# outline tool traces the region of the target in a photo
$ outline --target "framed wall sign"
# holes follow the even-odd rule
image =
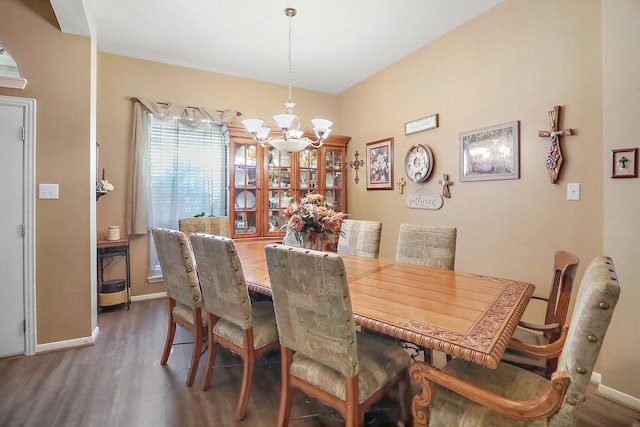
[[[459,137],[460,147],[460,182],[471,181],[519,179],[519,121],[507,123],[461,133]]]
[[[405,124],[405,135],[408,135],[420,132],[438,127],[438,114],[432,114],[432,115],[411,121]]]
[[[612,150],[612,169],[611,178],[638,178],[638,148],[628,148],[626,149],[618,149]]]
[[[393,143],[394,139],[392,137],[366,144],[366,162],[367,190],[393,190]]]

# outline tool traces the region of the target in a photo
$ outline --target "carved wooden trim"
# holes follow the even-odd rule
[[[554,373],[548,388],[544,394],[533,400],[523,401],[512,400],[501,396],[479,386],[464,381],[447,372],[441,370],[423,362],[415,362],[409,367],[410,376],[413,382],[421,385],[421,392],[412,399],[412,410],[416,426],[428,425],[429,417],[429,411],[428,407],[434,397],[435,389],[434,383],[441,385],[487,408],[500,414],[517,420],[530,421],[546,418],[555,413],[560,408],[570,382],[570,377],[567,371]]]

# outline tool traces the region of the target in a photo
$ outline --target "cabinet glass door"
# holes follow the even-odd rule
[[[325,151],[325,194],[327,203],[336,211],[342,211],[343,209],[342,203],[343,181],[343,151],[327,148]]]
[[[299,152],[298,163],[298,188],[297,201],[300,201],[308,193],[314,190],[318,187],[318,149],[306,149]]]
[[[286,228],[286,220],[283,215],[283,211],[293,202],[295,196],[292,191],[291,181],[292,175],[292,158],[291,153],[270,148],[268,154],[268,168],[267,172],[268,180],[268,233],[278,233]]]
[[[254,234],[257,230],[257,145],[253,144],[236,143],[233,155],[234,163],[233,169],[234,205],[235,214],[233,220],[234,234]]]

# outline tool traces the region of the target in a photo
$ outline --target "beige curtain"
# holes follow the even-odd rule
[[[134,105],[133,136],[130,153],[130,160],[128,182],[128,188],[126,220],[127,234],[132,235],[147,234],[149,229],[148,220],[149,191],[148,166],[149,150],[150,116],[160,119],[168,119],[179,118],[183,125],[195,128],[201,127],[204,123],[209,122],[220,124],[235,122],[238,112],[230,110],[217,110],[204,107],[190,107],[178,104],[155,102],[140,98],[132,98]]]

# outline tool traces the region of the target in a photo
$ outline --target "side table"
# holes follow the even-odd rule
[[[128,239],[121,239],[119,240],[102,240],[97,242],[97,263],[98,275],[97,279],[98,307],[98,313],[104,307],[126,304],[128,310],[131,298],[130,291],[130,256]],[[104,275],[105,269],[111,264],[115,257],[125,257],[125,277],[116,279],[104,281]]]

